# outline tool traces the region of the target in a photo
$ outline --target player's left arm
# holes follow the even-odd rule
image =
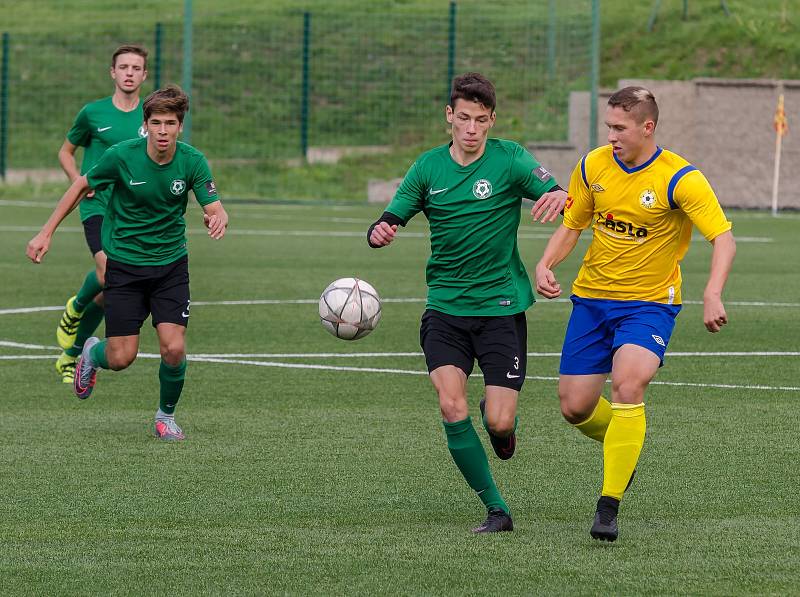
[[[225,234],[228,224],[228,216],[220,200],[201,206],[204,212],[204,225],[207,227],[209,236],[216,240],[222,239]]]
[[[533,155],[522,147],[518,146],[511,167],[511,176],[524,196],[536,200],[531,212],[533,221],[539,221],[545,223],[554,221],[562,212],[567,199],[567,194],[558,184],[550,172],[536,160]]]
[[[222,204],[207,161],[202,154],[198,154],[194,164],[194,168],[192,176],[192,189],[196,199],[201,206],[204,212],[203,220],[209,235],[216,240],[222,239],[225,234],[229,221],[227,213]]]
[[[722,300],[722,293],[732,266],[736,251],[736,244],[732,233],[729,229],[711,240],[713,246],[709,278],[705,288],[703,297],[704,313],[704,325],[709,332],[715,333],[719,331],[723,325],[728,324],[728,318]]]
[[[705,288],[703,297],[704,311],[703,315],[705,328],[712,333],[719,332],[722,326],[729,322],[722,299],[722,293],[731,269],[736,251],[736,244],[731,230],[732,224],[727,219],[714,192],[705,176],[699,170],[691,170],[685,174],[672,185],[673,192],[669,199],[676,207],[680,207],[688,216],[696,227],[713,246],[709,278]]]

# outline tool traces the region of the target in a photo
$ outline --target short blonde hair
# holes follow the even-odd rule
[[[645,88],[640,86],[629,86],[615,92],[608,100],[608,105],[612,107],[621,107],[625,112],[633,113],[637,121],[641,123],[650,118],[656,125],[658,121],[659,110],[654,96],[652,92]]]

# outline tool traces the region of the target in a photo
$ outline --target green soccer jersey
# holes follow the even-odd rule
[[[387,210],[406,222],[421,210],[429,220],[431,252],[426,271],[428,290],[427,308],[459,316],[491,316],[516,314],[526,310],[534,301],[531,284],[519,254],[517,239],[523,197],[535,199],[557,186],[556,182],[528,151],[515,142],[488,138],[483,156],[467,166],[461,166],[452,159],[448,144],[423,153],[410,168]]]
[[[67,135],[67,140],[74,145],[85,147],[81,168],[81,174],[86,174],[97,162],[106,150],[119,142],[145,136],[146,132],[143,125],[143,113],[141,100],[134,110],[127,112],[122,111],[115,107],[110,96],[85,105],[80,111]],[[110,194],[114,191],[111,185],[96,194],[92,201],[82,201],[80,205],[80,215],[82,222],[94,215],[104,215]]]
[[[147,154],[147,138],[141,138],[122,142],[108,149],[87,175],[89,186],[102,189],[114,184],[114,192],[109,200],[102,228],[102,245],[108,257],[119,262],[134,265],[162,265],[171,263],[187,254],[184,215],[186,211],[189,189],[193,191],[198,202],[203,206],[219,200],[207,161],[203,154],[188,144],[178,142],[175,154],[171,162],[159,166]]]

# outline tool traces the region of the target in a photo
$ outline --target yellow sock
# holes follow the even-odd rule
[[[606,435],[607,430],[612,418],[612,406],[605,398],[601,396],[597,405],[591,415],[587,419],[580,423],[574,424],[574,427],[586,436],[602,443]]]
[[[606,433],[604,443],[604,475],[602,495],[612,497],[621,500],[627,485],[636,466],[645,439],[646,423],[644,403],[634,405],[618,403],[613,403],[611,407],[612,411],[612,418]]]

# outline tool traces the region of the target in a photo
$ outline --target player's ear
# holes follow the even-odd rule
[[[452,124],[453,120],[454,112],[452,107],[448,104],[447,106],[446,104],[445,110],[446,118],[447,122]]]
[[[643,129],[645,137],[649,137],[653,135],[655,130],[656,126],[654,121],[650,119],[646,119],[643,124]]]
[[[490,117],[490,123],[489,128],[493,127],[496,121],[496,112],[493,111]]]

